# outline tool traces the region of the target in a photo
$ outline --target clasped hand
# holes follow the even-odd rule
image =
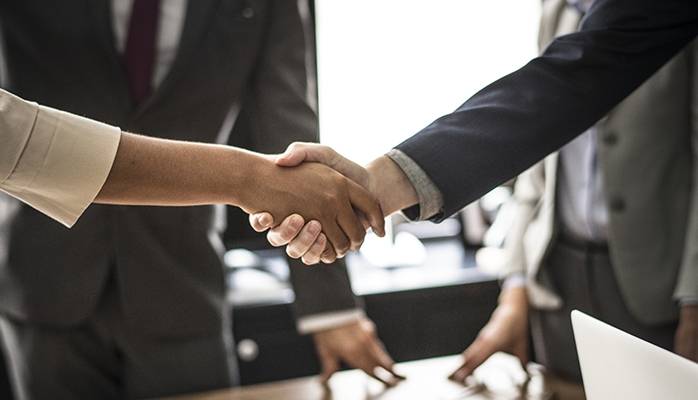
[[[253,182],[257,189],[249,192],[247,199],[242,199],[243,210],[250,214],[253,227],[258,230],[282,226],[270,233],[270,238],[285,229],[293,229],[297,234],[306,221],[314,221],[305,227],[303,232],[313,236],[313,243],[317,241],[316,247],[322,246],[322,251],[328,255],[327,259],[344,256],[348,251],[357,251],[363,241],[366,231],[370,227],[373,231],[382,236],[384,231],[384,218],[380,205],[365,188],[331,168],[321,163],[313,162],[297,162],[294,157],[285,164],[291,168],[274,164],[276,163],[267,157],[268,162],[261,162],[259,174],[261,181]],[[286,244],[277,241],[271,244]],[[284,221],[283,225],[274,221]]]
[[[331,263],[337,258],[345,255],[344,247],[336,245],[331,231],[320,221],[313,218],[308,214],[298,213],[289,215],[280,223],[275,223],[280,220],[266,210],[256,214],[250,213],[250,224],[256,231],[261,232],[269,229],[267,236],[269,242],[276,247],[287,245],[287,253],[294,258],[301,258],[303,262],[310,265],[320,262]],[[275,159],[275,163],[282,167],[301,167],[316,164],[322,164],[340,173],[371,193],[375,193],[375,188],[371,187],[370,177],[366,169],[341,156],[329,147],[310,143],[292,143],[284,153]],[[383,226],[376,223],[371,223],[374,232],[380,236],[384,235]],[[363,227],[368,228],[365,222],[364,209],[358,209],[355,217],[363,222]],[[383,222],[383,213],[378,219]],[[351,251],[355,251],[359,248],[352,247]]]
[[[276,158],[275,163],[280,166],[289,167],[320,163],[333,169],[365,189],[378,201],[382,214],[380,219],[398,210],[417,204],[418,200],[416,192],[409,179],[399,166],[386,156],[382,156],[370,162],[365,168],[345,158],[327,146],[309,143],[293,143],[284,154]],[[261,212],[250,216],[250,222],[253,228],[259,232],[271,228],[268,234],[268,239],[271,244],[277,246],[287,245],[287,252],[291,257],[300,258],[307,264],[314,264],[321,261],[328,263],[345,254],[335,247],[327,245],[327,241],[334,243],[329,231],[321,221],[315,221],[307,215],[291,215],[277,225],[278,218],[267,212]],[[378,236],[384,236],[383,226],[377,229],[378,223],[372,219],[370,225]],[[362,219],[361,212],[366,210],[360,209],[357,213],[357,218]]]

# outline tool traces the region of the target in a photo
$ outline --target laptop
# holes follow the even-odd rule
[[[675,400],[698,399],[698,363],[693,362],[611,326],[575,309],[571,314],[572,323],[587,400],[617,400],[622,399],[645,400],[670,399]]]

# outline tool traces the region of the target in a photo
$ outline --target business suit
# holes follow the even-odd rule
[[[677,300],[698,297],[698,265],[691,256],[698,233],[696,221],[698,189],[693,182],[698,174],[698,165],[694,160],[698,142],[698,128],[695,124],[698,108],[695,103],[698,49],[694,40],[596,125],[598,163],[602,174],[604,200],[608,213],[607,248],[580,248],[578,239],[572,247],[562,226],[560,208],[571,206],[559,200],[560,154],[554,153],[525,172],[517,180],[514,199],[516,217],[505,241],[509,255],[507,273],[526,274],[530,306],[534,309],[531,320],[536,357],[551,368],[566,369],[568,375],[579,376],[569,316],[571,309],[578,308],[649,341],[671,350],[679,311]],[[540,40],[543,48],[555,35],[575,30],[579,19],[564,0],[549,0],[544,3]],[[589,260],[603,263],[599,268]]]
[[[454,112],[440,118],[395,148],[418,165],[434,183],[443,197],[443,205],[430,219],[438,222],[453,214],[494,187],[514,177],[591,126],[664,64],[698,34],[698,3],[691,0],[599,0],[594,3],[582,22],[579,32],[557,39],[538,57],[519,70],[497,81],[478,92]]]
[[[295,1],[189,0],[181,41],[175,61],[165,79],[143,103],[134,109],[121,59],[114,46],[108,0],[57,2],[7,0],[0,2],[0,12],[10,81],[8,89],[24,98],[118,126],[130,131],[172,139],[227,143],[230,130],[220,131],[225,119],[243,110],[249,130],[229,141],[235,144],[245,143],[252,150],[268,153],[281,152],[291,140],[316,141],[317,123],[307,79],[307,27]],[[226,224],[222,207],[166,208],[90,206],[70,232],[24,205],[9,218],[7,253],[0,266],[0,309],[10,322],[70,329],[96,319],[109,320],[119,314],[125,338],[136,334],[142,339],[139,354],[163,341],[186,344],[198,340],[216,345],[201,344],[209,356],[188,354],[192,365],[201,365],[200,358],[209,359],[212,367],[186,370],[185,376],[166,379],[167,385],[148,387],[147,383],[125,394],[132,397],[164,395],[230,385],[235,373],[215,375],[217,380],[201,384],[214,367],[233,368],[230,364],[230,315],[226,301],[220,235]],[[300,314],[356,307],[345,270],[340,265],[317,271],[296,291],[316,291],[321,302],[296,305]],[[329,278],[340,283],[340,290],[317,283]],[[177,362],[185,365],[187,356]]]

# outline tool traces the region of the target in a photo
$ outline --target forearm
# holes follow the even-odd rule
[[[318,220],[328,240],[339,254],[358,247],[363,239],[366,229],[357,217],[357,211],[367,215],[372,227],[382,231],[383,221],[379,205],[367,191],[334,170],[319,163],[307,163],[291,168],[278,167],[271,157],[228,146],[172,141],[123,133],[110,175],[94,202],[113,204],[187,206],[220,203],[238,206],[249,214],[267,211],[278,224],[291,214],[299,214],[307,220]]]
[[[95,203],[142,205],[186,206],[219,203],[241,206],[243,201],[240,196],[245,187],[249,189],[256,169],[263,160],[261,156],[236,148],[225,146],[165,140],[127,133],[122,133],[120,144],[110,173],[103,187],[95,199]]]

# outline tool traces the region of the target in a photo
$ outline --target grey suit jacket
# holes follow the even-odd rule
[[[630,312],[643,323],[654,324],[675,320],[678,316],[677,298],[698,297],[698,187],[695,182],[698,177],[698,163],[692,161],[698,153],[698,106],[694,103],[698,92],[698,44],[694,41],[604,118],[598,127],[598,152],[604,179],[604,191],[609,211],[609,250],[615,275]],[[525,272],[530,282],[529,297],[534,307],[547,309],[560,307],[561,302],[541,265],[556,239],[555,188],[558,156],[554,153],[522,174],[517,181],[515,192],[517,217],[505,243],[510,257],[508,272]],[[578,21],[565,7],[565,0],[547,0],[544,5],[541,33],[541,45],[548,43],[552,37],[575,29]]]
[[[245,109],[249,128],[230,142],[246,144],[250,149],[267,153],[283,151],[292,140],[317,141],[317,119],[313,104],[315,94],[309,87],[310,60],[307,16],[298,9],[301,2],[286,0],[189,0],[179,51],[166,79],[139,108],[133,107],[121,59],[117,53],[112,34],[109,0],[2,0],[0,10],[10,90],[26,99],[119,126],[129,131],[172,139],[224,143],[229,140],[230,126],[222,130],[226,117],[235,117],[239,109]],[[52,325],[71,326],[84,321],[94,309],[109,279],[117,280],[126,321],[149,335],[180,337],[221,331],[221,313],[226,311],[221,234],[226,225],[223,207],[192,207],[170,208],[104,206],[92,205],[70,231],[26,206],[12,206],[2,219],[4,236],[0,248],[0,310],[14,317]],[[301,314],[356,307],[345,270],[341,264],[334,267],[313,269],[313,279],[294,280],[304,302],[297,307]],[[340,284],[340,289],[317,283],[323,279]]]

